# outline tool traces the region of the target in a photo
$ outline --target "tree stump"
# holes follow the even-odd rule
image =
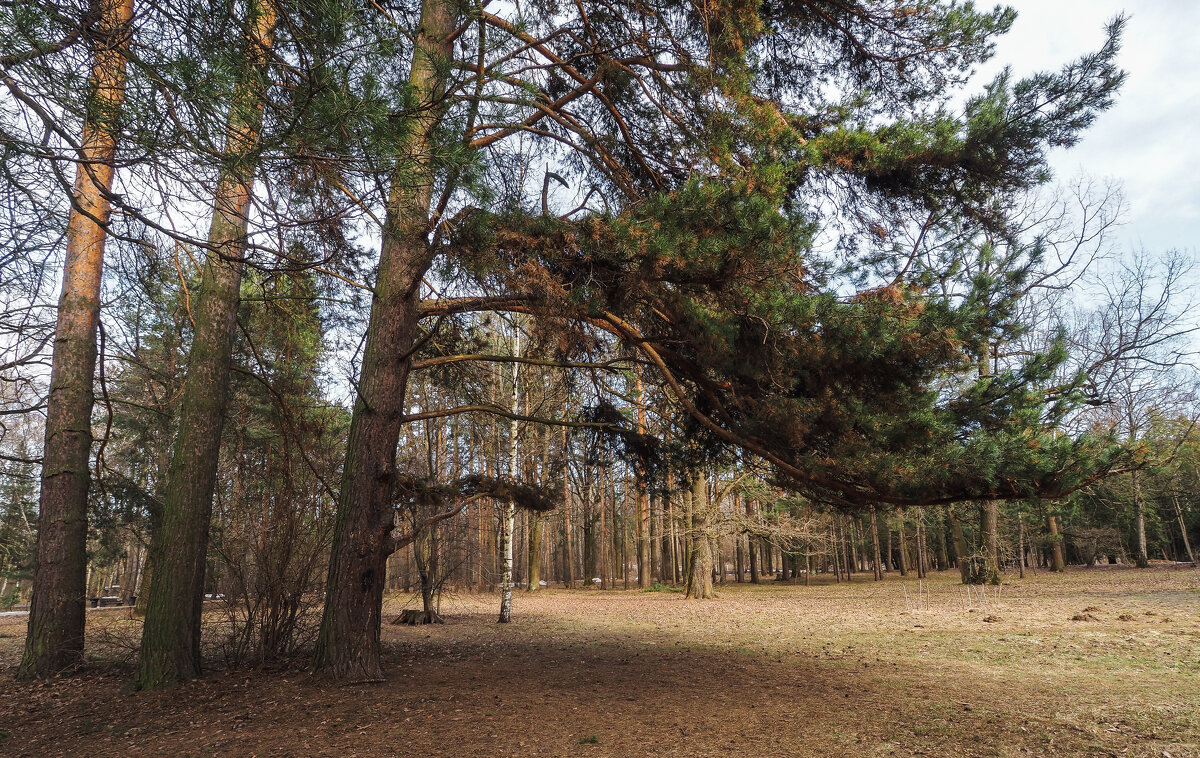
[[[444,623],[444,619],[440,615],[433,611],[427,611],[416,609],[409,609],[404,611],[391,622],[394,625],[417,625],[438,623],[439,624]]]

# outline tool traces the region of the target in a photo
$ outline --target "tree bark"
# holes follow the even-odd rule
[[[253,153],[258,141],[263,111],[263,69],[275,26],[275,9],[269,1],[252,3],[245,49],[247,67],[228,114],[224,153],[228,161],[219,175],[201,283],[193,299],[194,333],[182,395],[177,434],[173,448],[159,524],[151,544],[153,572],[147,591],[146,615],[134,684],[137,689],[157,688],[196,677],[201,673],[200,633],[208,536],[222,431],[227,406],[233,344],[247,241],[248,218],[255,167]]]
[[[511,622],[512,608],[512,594],[514,585],[513,568],[513,552],[515,512],[515,503],[511,500],[506,500],[502,507],[502,513],[500,539],[501,571],[501,602],[498,623],[506,624]],[[509,458],[508,475],[511,482],[517,480],[519,423],[515,418],[519,411],[519,363],[513,361],[511,376],[511,396],[510,405],[513,416],[509,426]],[[520,357],[520,323],[514,323],[513,350],[514,357]]]
[[[394,546],[392,537],[396,447],[404,420],[406,387],[419,320],[419,286],[433,259],[426,236],[433,183],[433,140],[443,94],[445,73],[451,56],[454,7],[448,0],[424,0],[408,82],[416,107],[404,153],[409,156],[393,173],[383,228],[380,256],[341,485],[327,580],[326,599],[314,657],[314,671],[348,682],[381,681],[380,644],[383,583],[386,560]]]
[[[637,531],[636,547],[637,551],[638,586],[643,589],[649,585],[651,560],[650,555],[650,513],[646,462],[640,454],[636,463]],[[646,435],[646,412],[644,392],[640,369],[635,372],[635,383],[637,398],[637,430],[640,435]]]
[[[1022,513],[1017,513],[1018,523],[1018,560],[1019,578],[1025,579],[1025,534]]]
[[[666,559],[670,562],[670,580],[673,586],[679,584],[679,560],[677,550],[677,522],[674,506],[674,492],[672,475],[668,470],[666,485],[666,492],[664,496],[664,530]],[[664,580],[666,577],[666,572],[664,568]]]
[[[567,430],[564,425],[561,429],[561,436],[563,460],[563,519],[564,583],[567,588],[573,587],[574,579],[574,552],[571,520],[570,473],[570,452],[568,442]],[[564,402],[564,418],[567,416]]]
[[[652,577],[659,582],[663,581],[662,553],[661,502],[658,496],[651,494],[649,501],[650,572]]]
[[[986,571],[990,583],[998,583],[1000,566],[999,545],[999,500],[985,500],[980,505],[980,529],[984,550],[984,556],[987,562]]]
[[[692,474],[691,493],[691,555],[685,597],[697,599],[711,599],[714,595],[712,580],[713,561],[708,536],[708,504],[707,481],[702,472],[698,471]]]
[[[1148,553],[1145,518],[1145,502],[1142,494],[1141,483],[1138,470],[1134,470],[1131,474],[1131,480],[1135,509],[1135,525],[1137,544],[1136,565],[1141,568],[1148,567]]]
[[[870,521],[872,536],[874,579],[880,582],[883,578],[883,573],[876,510],[872,507],[870,513]]]
[[[119,112],[124,101],[126,53],[133,10],[132,0],[100,0],[99,19],[94,34],[96,46],[89,83],[90,89],[66,235],[66,257],[56,323],[46,421],[32,593],[25,646],[17,677],[24,680],[53,676],[80,661],[83,652],[85,611],[87,503],[90,482],[89,463],[92,444],[91,417],[94,404],[93,378],[96,366],[101,282],[111,204],[107,196],[113,183]]]
[[[960,522],[951,506],[947,510],[947,518],[951,532],[962,583],[967,583],[970,571],[970,560],[965,536]]]
[[[1063,572],[1065,569],[1061,538],[1057,522],[1057,517],[1053,514],[1048,515],[1048,526],[1051,544],[1052,562],[1052,570],[1056,572]]]
[[[750,576],[750,582],[754,584],[760,583],[759,572],[759,562],[757,538],[752,535],[748,537],[748,545]],[[745,510],[747,516],[753,517],[755,513],[755,501],[747,496],[745,499]]]
[[[530,512],[528,520],[528,552],[527,585],[526,590],[531,592],[540,590],[541,574],[541,553],[543,541],[543,530],[544,518],[542,514],[537,512]]]
[[[1187,527],[1177,495],[1172,495],[1171,498],[1176,515],[1185,549],[1190,561],[1194,566],[1197,562],[1189,537]]]

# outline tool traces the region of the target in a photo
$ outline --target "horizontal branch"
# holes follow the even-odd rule
[[[404,419],[405,423],[416,421],[440,418],[471,413],[483,413],[517,421],[572,428],[618,429],[618,426],[607,422],[572,421],[564,419],[554,419],[514,413],[499,406],[488,404],[476,404],[406,415]]]

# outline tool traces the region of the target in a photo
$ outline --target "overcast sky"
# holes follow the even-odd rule
[[[1129,16],[1119,61],[1129,77],[1113,108],[1100,116],[1079,145],[1068,151],[1058,150],[1051,160],[1058,178],[1067,179],[1082,172],[1095,177],[1116,179],[1122,187],[1128,204],[1127,224],[1118,234],[1122,248],[1145,246],[1151,253],[1174,247],[1191,251],[1200,249],[1200,47],[1195,38],[1200,25],[1200,1],[1186,0],[1006,0],[1020,14],[1011,32],[999,41],[995,59],[981,74],[990,78],[1001,65],[1011,65],[1017,75],[1054,68],[1100,46],[1105,22],[1123,11]]]

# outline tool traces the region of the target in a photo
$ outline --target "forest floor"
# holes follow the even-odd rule
[[[91,662],[78,674],[42,684],[15,683],[11,675],[20,652],[24,619],[0,619],[0,755],[9,756],[479,756],[805,755],[820,756],[1012,756],[1027,755],[1200,756],[1200,570],[1160,565],[1148,570],[1107,567],[1006,578],[1002,588],[969,599],[953,571],[919,580],[892,576],[880,584],[861,574],[849,583],[803,586],[726,584],[713,602],[693,602],[672,591],[551,590],[516,596],[512,625],[495,624],[499,595],[459,595],[443,600],[444,626],[384,626],[387,683],[337,687],[298,671],[220,671],[162,694],[128,691],[129,655],[139,624],[123,612],[89,615]],[[388,600],[389,617],[413,602],[397,595]]]

